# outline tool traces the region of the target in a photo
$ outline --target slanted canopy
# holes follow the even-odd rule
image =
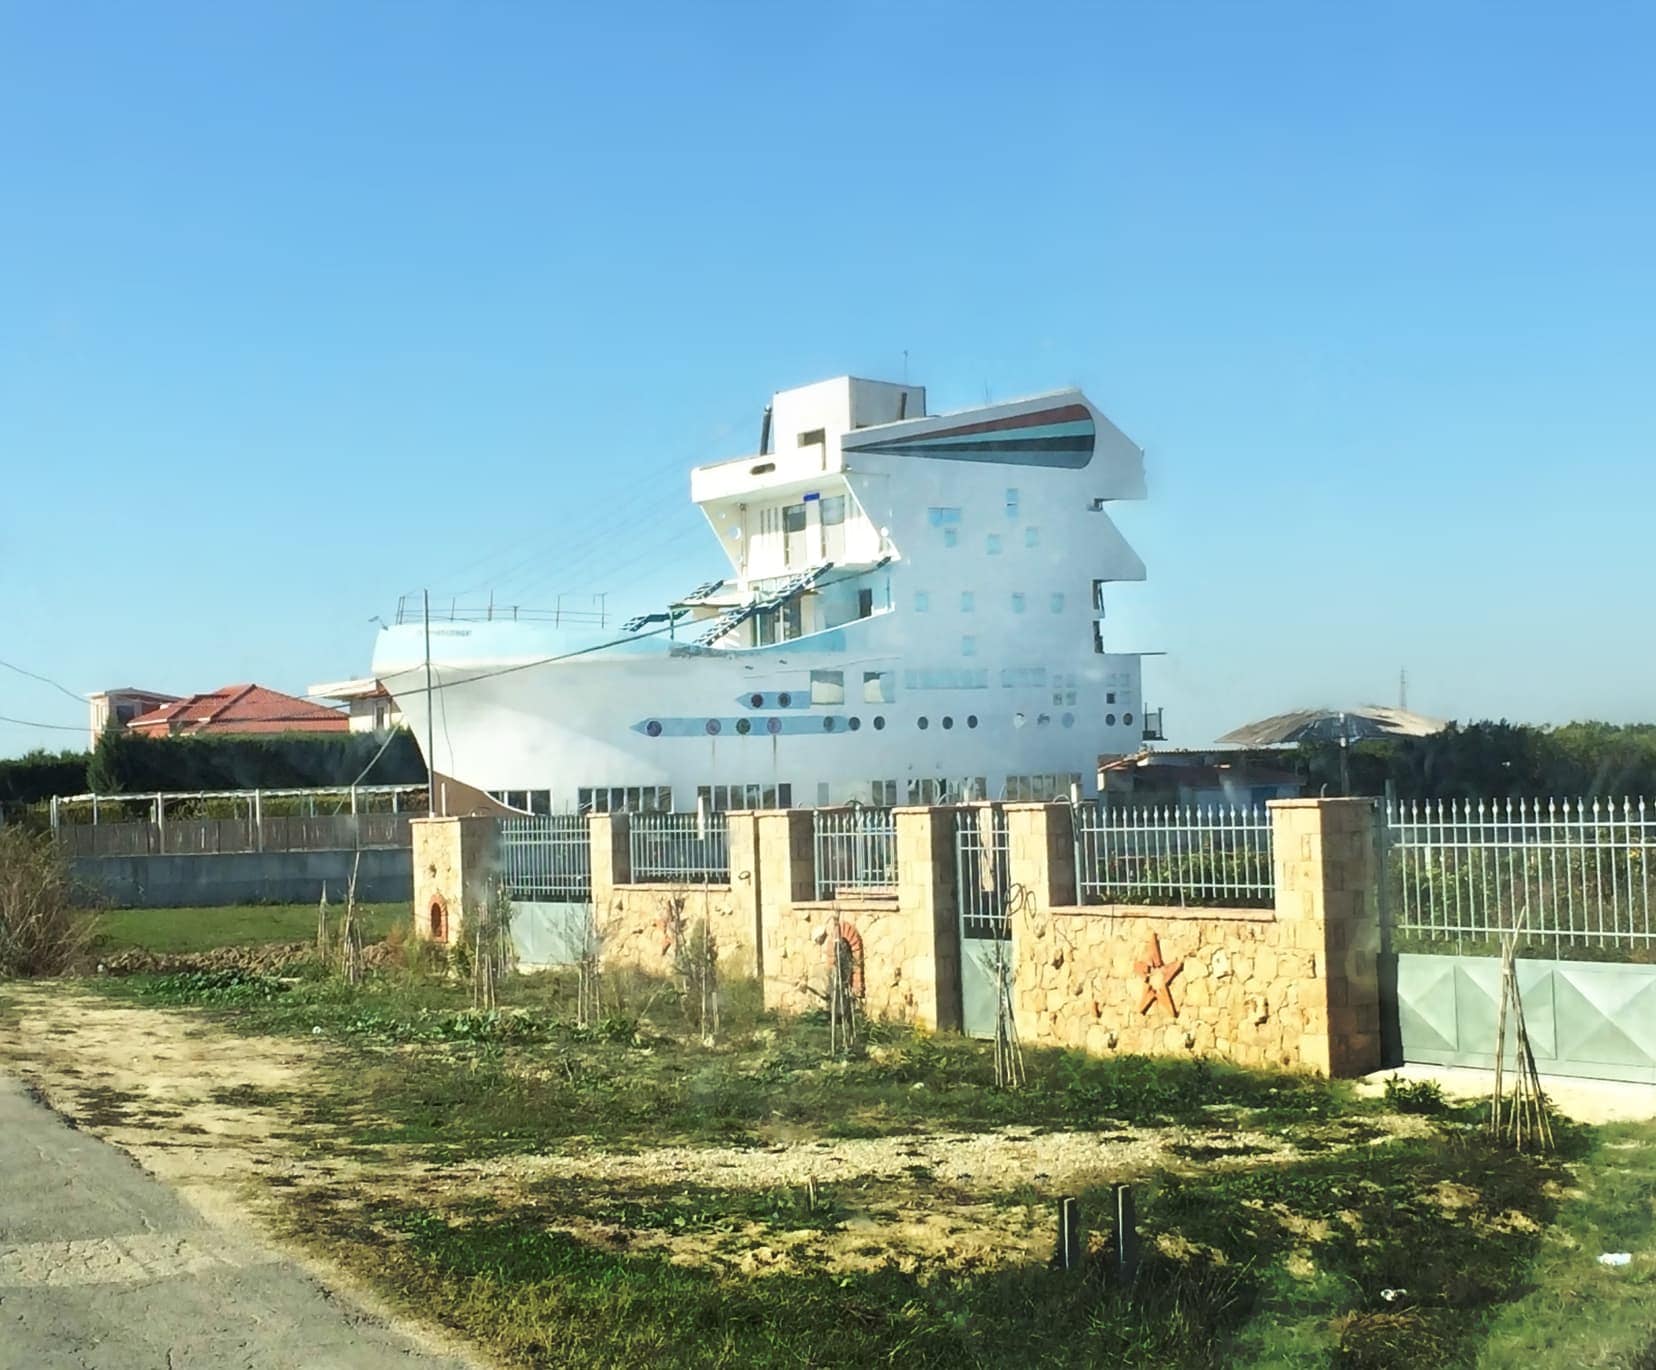
[[[1377,738],[1426,736],[1443,730],[1448,723],[1398,709],[1378,706],[1363,706],[1344,710],[1324,709],[1297,710],[1243,725],[1217,739],[1218,743],[1250,747],[1289,745],[1306,741],[1354,741]]]

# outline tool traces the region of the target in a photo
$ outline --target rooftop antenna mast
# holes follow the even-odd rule
[[[1400,711],[1407,711],[1407,675],[1406,668],[1402,668],[1399,673],[1398,706]]]

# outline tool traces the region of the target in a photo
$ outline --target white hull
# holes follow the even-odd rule
[[[691,487],[729,564],[728,577],[645,619],[583,631],[524,621],[445,621],[431,625],[429,745],[426,631],[407,620],[380,633],[373,667],[438,773],[538,812],[662,803],[688,810],[704,790],[716,805],[922,802],[961,797],[1045,798],[1076,783],[1093,792],[1098,757],[1134,752],[1145,735],[1139,656],[1110,646],[1104,622],[1110,583],[1143,579],[1144,568],[1103,510],[1109,500],[1143,498],[1142,454],[1076,392],[928,418],[918,388],[842,379],[775,397],[780,449],[695,470]]]

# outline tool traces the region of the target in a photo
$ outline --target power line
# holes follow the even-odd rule
[[[6,723],[18,726],[40,729],[84,733],[88,730],[85,725],[62,725],[32,721],[8,716],[0,715],[0,723]]]
[[[22,675],[49,685],[79,703],[84,705],[87,701],[85,696],[70,690],[57,681],[45,676],[5,661],[0,661],[0,666]]]

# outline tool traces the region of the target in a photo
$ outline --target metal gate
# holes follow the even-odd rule
[[[514,946],[520,966],[531,969],[580,963],[594,938],[590,867],[591,851],[589,823],[584,815],[546,815],[499,819],[498,846],[500,879],[513,905],[511,928]]]
[[[962,1024],[965,1034],[992,1038],[995,1034],[998,989],[1001,973],[1011,974],[1010,876],[1010,845],[1005,811],[995,806],[970,806],[956,809],[955,840],[960,941]]]
[[[1511,929],[1519,929],[1518,983],[1534,1053],[1543,1072],[1656,1083],[1656,869],[1656,817],[1648,818],[1643,802],[1502,800],[1388,806],[1382,825],[1383,1015],[1395,1061],[1488,1067],[1494,1063],[1500,939]]]

